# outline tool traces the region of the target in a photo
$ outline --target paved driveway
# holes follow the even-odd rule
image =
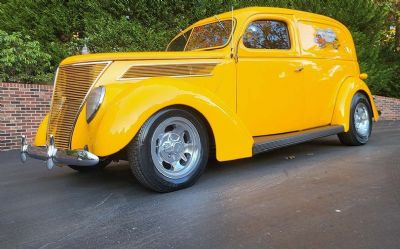
[[[168,194],[157,194],[143,189],[132,176],[126,162],[108,168],[103,172],[92,174],[79,174],[67,168],[57,168],[49,172],[41,162],[30,160],[26,165],[20,165],[17,151],[0,153],[0,248],[220,248],[378,248],[400,248],[400,122],[381,122],[376,125],[370,143],[361,147],[342,147],[335,136],[278,150],[249,159],[210,165],[198,183],[191,188]]]

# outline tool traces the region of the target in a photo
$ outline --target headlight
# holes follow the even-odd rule
[[[105,93],[105,87],[101,86],[92,90],[89,95],[86,102],[86,119],[88,123],[93,119],[95,115],[98,110],[104,99]]]

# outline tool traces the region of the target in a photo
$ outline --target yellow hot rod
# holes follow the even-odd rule
[[[249,157],[262,152],[318,138],[337,134],[342,143],[348,145],[366,145],[371,133],[372,121],[378,121],[378,114],[369,89],[363,81],[368,75],[360,72],[352,37],[347,28],[336,20],[316,14],[280,8],[252,7],[221,14],[200,21],[182,31],[171,41],[164,52],[88,54],[70,57],[61,62],[56,74],[50,113],[46,116],[38,129],[33,145],[29,145],[22,137],[21,154],[22,160],[26,160],[27,156],[46,161],[49,169],[56,165],[66,165],[78,171],[90,171],[104,168],[112,160],[128,160],[133,173],[140,183],[153,190],[160,192],[174,191],[194,184],[205,168],[210,155],[215,156],[219,162]]]

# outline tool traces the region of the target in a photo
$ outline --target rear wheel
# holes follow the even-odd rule
[[[204,170],[207,163],[209,151],[209,140],[205,125],[201,117],[196,114],[184,109],[169,108],[158,112],[145,123],[135,137],[128,146],[127,151],[129,161],[132,172],[140,183],[146,187],[158,192],[169,192],[188,187],[194,184],[201,175]]]
[[[350,124],[349,131],[342,133],[338,135],[339,139],[343,144],[353,146],[363,145],[367,143],[371,134],[372,128],[372,115],[370,103],[365,95],[361,93],[358,93],[354,95],[351,106],[350,115]]]
[[[84,166],[68,165],[70,168],[80,172],[90,172],[99,171],[103,169],[112,162],[112,159],[106,158],[102,159],[101,158],[99,162],[97,165],[93,166]]]

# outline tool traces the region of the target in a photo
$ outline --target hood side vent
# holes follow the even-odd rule
[[[205,76],[210,76],[213,70],[218,63],[198,63],[176,64],[171,64],[133,65],[129,69],[119,78],[123,80],[134,79],[142,79],[154,77],[182,77]]]

